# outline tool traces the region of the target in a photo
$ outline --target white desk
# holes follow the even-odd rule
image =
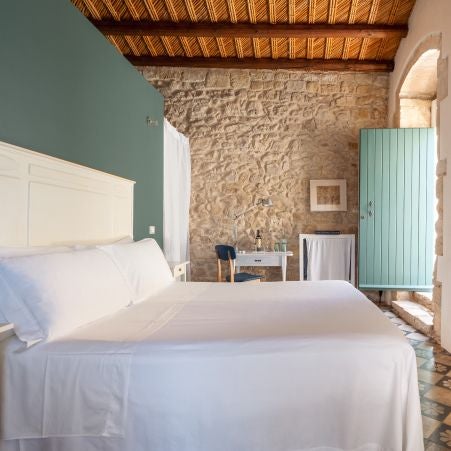
[[[244,252],[239,251],[236,255],[236,263],[235,263],[237,272],[240,272],[240,266],[280,266],[281,268],[283,281],[286,281],[287,257],[293,256],[293,252],[289,251],[283,252],[258,252],[254,251]]]

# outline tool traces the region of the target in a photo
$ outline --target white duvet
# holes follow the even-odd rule
[[[415,354],[401,333],[361,294],[346,282],[324,281],[248,284],[174,283],[158,296],[79,329],[69,336],[22,351],[20,341],[12,339],[5,343],[3,376],[2,430],[1,451],[287,451],[309,450],[386,451],[423,451]]]

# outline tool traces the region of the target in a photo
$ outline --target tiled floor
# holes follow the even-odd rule
[[[423,420],[423,427],[425,451],[439,451],[451,449],[451,355],[432,340],[419,333],[388,309],[383,308],[384,314],[401,329],[415,350],[417,358],[419,387]]]

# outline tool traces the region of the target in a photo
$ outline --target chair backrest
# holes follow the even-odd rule
[[[220,259],[224,261],[228,261],[230,259],[234,260],[236,259],[236,255],[235,250],[233,246],[225,245],[216,245],[215,248],[218,259]]]
[[[229,262],[230,278],[230,282],[234,282],[235,263],[234,263],[236,258],[236,254],[235,250],[233,246],[225,245],[215,245],[215,249],[217,257],[217,278],[218,282],[222,282],[221,267],[221,260]]]

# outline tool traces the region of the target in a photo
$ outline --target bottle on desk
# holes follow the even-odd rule
[[[257,230],[257,233],[255,239],[255,243],[256,251],[262,251],[262,238],[260,234],[260,230]]]

